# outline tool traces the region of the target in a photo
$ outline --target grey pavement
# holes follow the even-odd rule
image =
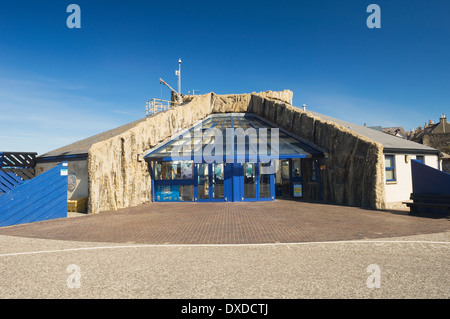
[[[166,298],[170,299],[187,298],[209,299],[214,298],[263,298],[288,299],[305,298],[423,298],[430,299],[450,297],[449,260],[450,232],[392,238],[333,242],[310,242],[283,244],[215,245],[137,245],[70,241],[0,236],[0,298]],[[379,274],[379,288],[368,288],[368,278]],[[379,273],[368,272],[369,265],[377,265]],[[77,265],[76,270],[70,269],[69,265]]]

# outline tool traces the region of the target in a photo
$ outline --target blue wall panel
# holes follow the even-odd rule
[[[58,218],[67,218],[67,175],[62,173],[67,171],[67,163],[60,163],[56,167],[30,180],[24,182],[7,193],[0,196],[0,227],[46,220]]]
[[[418,202],[431,204],[435,204],[440,202],[444,203],[449,201],[450,197],[450,174],[441,171],[428,166],[416,160],[412,160],[411,163],[413,187],[413,195],[428,195],[429,199],[424,199],[414,200],[414,202]],[[448,214],[448,211],[440,208],[432,207],[417,207],[415,211],[417,213]],[[434,193],[439,199],[436,200],[432,199]]]
[[[422,163],[416,160],[411,160],[412,179],[413,185],[413,193],[420,194],[450,194],[450,174],[444,172],[433,168]]]

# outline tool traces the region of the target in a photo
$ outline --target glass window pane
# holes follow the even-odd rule
[[[161,162],[157,161],[155,161],[153,165],[154,165],[154,167],[155,177],[153,177],[157,180],[160,180],[161,178]]]
[[[282,181],[280,165],[281,161],[280,160],[276,160],[275,163],[275,196],[277,197],[282,196]]]
[[[394,171],[392,170],[386,170],[386,180],[394,180]]]
[[[289,172],[289,162],[288,160],[285,160],[281,161],[281,175],[283,180],[290,179]]]
[[[393,156],[389,155],[386,155],[385,158],[385,167],[394,167],[393,162]]]
[[[171,162],[172,175],[172,179],[181,179],[181,166],[180,162],[174,161],[175,162]]]
[[[194,197],[194,186],[192,185],[180,185],[179,188],[179,200],[182,201],[193,201]]]
[[[261,167],[270,167],[270,163],[261,163],[259,164],[260,170],[259,168],[260,174],[260,198],[269,198],[271,197],[270,180],[271,175],[269,174],[261,174]]]
[[[244,197],[247,198],[256,198],[256,183],[255,179],[256,175],[256,169],[255,171],[256,166],[255,163],[244,163],[243,168],[244,166]]]
[[[212,164],[213,176],[213,198],[216,199],[223,199],[224,197],[224,164],[218,164],[214,163],[216,164]]]
[[[197,164],[198,180],[198,195],[199,199],[209,199],[209,177],[208,164]]]
[[[292,159],[292,177],[301,177],[301,167],[300,165],[301,161],[298,157],[297,159]]]
[[[181,167],[181,179],[193,179],[193,161],[182,161],[180,165]]]
[[[284,143],[282,144],[280,140],[279,149],[279,153],[280,155],[284,155],[299,154],[295,150],[289,147],[285,144]]]
[[[172,178],[172,166],[171,162],[164,162],[158,161],[156,162],[155,163],[155,179],[160,180],[171,180]]]

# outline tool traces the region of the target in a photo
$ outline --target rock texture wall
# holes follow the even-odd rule
[[[89,189],[88,212],[93,213],[133,206],[151,201],[151,179],[147,163],[137,161],[138,154],[142,154],[179,131],[191,127],[198,121],[203,119],[213,113],[232,112],[246,112],[251,96],[250,94],[232,95],[217,95],[210,93],[200,96],[190,97],[187,103],[178,107],[154,115],[139,123],[122,134],[113,137],[105,141],[94,144],[90,149],[88,155]]]
[[[335,123],[326,121],[296,107],[258,95],[253,95],[248,111],[259,115],[287,130],[318,145],[328,151],[328,158],[321,160],[321,165],[325,165],[325,170],[321,171],[323,198],[326,202],[380,209],[385,208],[384,168],[383,163],[383,149],[382,145],[357,134],[350,130]]]
[[[186,97],[183,105],[154,115],[139,123],[124,133],[93,145],[88,153],[89,190],[88,211],[92,213],[138,205],[151,201],[151,179],[147,163],[137,161],[138,154],[143,154],[180,130],[188,128],[213,113],[244,112],[252,112],[299,136],[307,139],[329,151],[329,158],[324,160],[327,169],[322,172],[324,201],[333,203],[353,205],[374,208],[384,208],[383,152],[381,146],[331,122],[327,122],[288,104],[292,99],[292,91],[285,90],[281,92],[270,91],[248,94],[217,95],[213,93],[197,96]]]

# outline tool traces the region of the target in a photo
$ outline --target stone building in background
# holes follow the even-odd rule
[[[442,114],[438,123],[433,123],[431,119],[428,124],[423,126],[425,128],[420,127],[415,131],[411,138],[411,142],[412,141],[435,148],[442,152],[441,156],[442,162],[442,170],[450,174],[450,123],[448,123],[445,114]]]

